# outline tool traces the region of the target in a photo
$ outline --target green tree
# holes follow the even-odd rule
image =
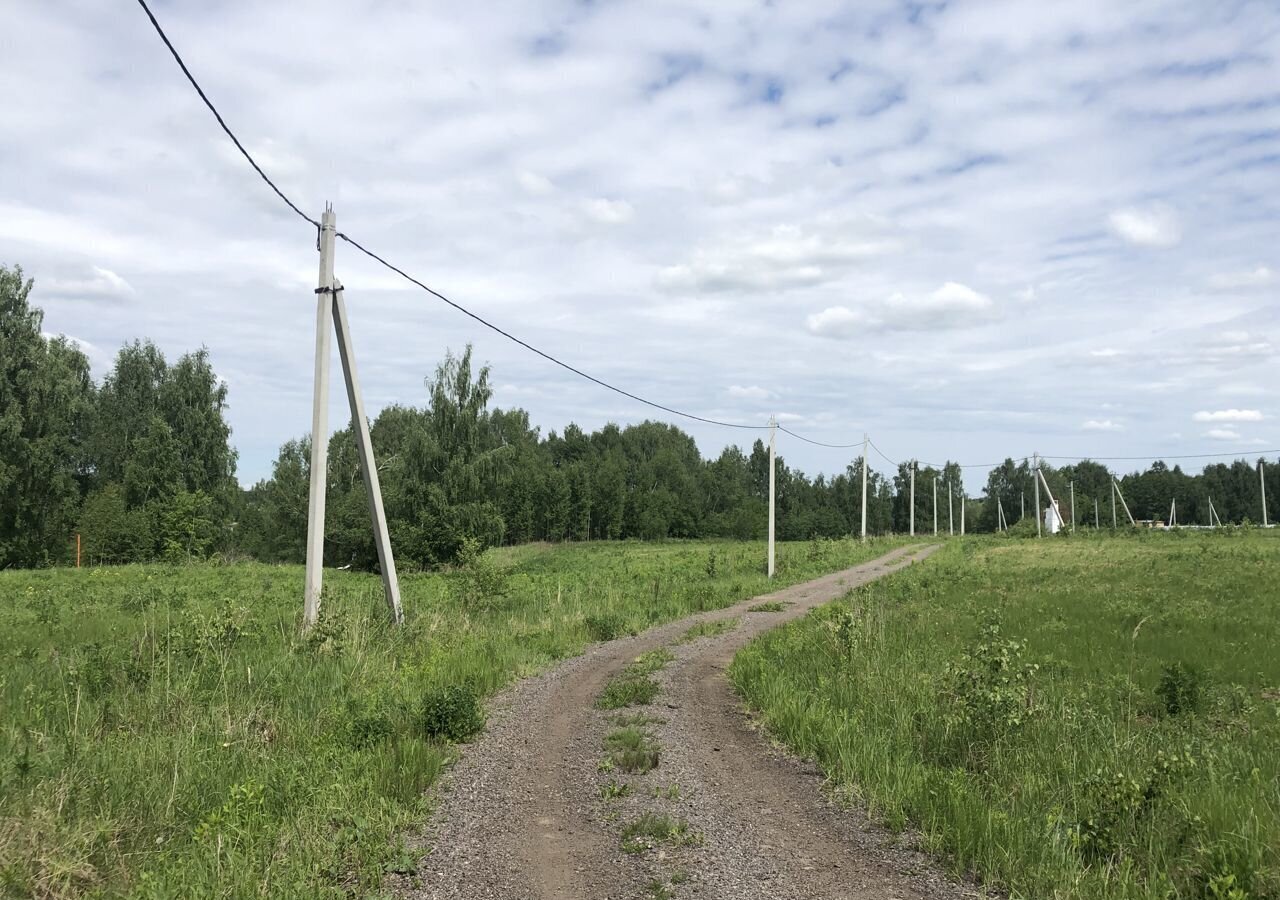
[[[84,443],[92,408],[94,390],[86,357],[65,337],[46,338],[41,332],[43,313],[28,303],[33,281],[23,279],[21,268],[0,266],[0,567],[42,565],[66,558],[78,512],[86,467]]]

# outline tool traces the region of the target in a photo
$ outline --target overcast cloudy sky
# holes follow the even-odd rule
[[[263,166],[315,218],[333,200],[340,228],[484,316],[596,375],[673,406],[736,421],[762,423],[773,411],[792,429],[834,444],[858,441],[865,429],[890,456],[980,462],[1031,453],[1107,456],[1263,450],[1280,446],[1280,9],[1273,2],[795,2],[603,2],[415,3],[392,0],[277,2],[155,0],[154,10],[206,90]],[[0,259],[33,275],[47,330],[80,339],[101,376],[122,341],[149,335],[172,357],[204,343],[227,382],[242,482],[266,476],[280,443],[309,429],[316,269],[315,231],[279,204],[221,134],[132,0],[6,3],[0,18]],[[337,274],[344,281],[369,408],[424,401],[423,380],[446,349],[472,343],[493,368],[498,405],[523,405],[543,429],[641,421],[652,411],[581,381],[508,343],[338,243]],[[779,451],[806,472],[842,470],[851,453],[802,445],[782,434]],[[709,453],[753,435],[680,421]],[[346,398],[335,390],[332,421],[342,422]]]

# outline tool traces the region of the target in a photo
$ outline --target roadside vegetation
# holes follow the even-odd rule
[[[581,650],[590,641],[634,633],[660,622],[729,605],[771,589],[762,573],[763,545],[746,543],[608,544],[530,545],[470,555],[462,568],[402,578],[407,625],[388,627],[379,578],[362,573],[328,571],[320,624],[300,635],[302,569],[251,563],[0,571],[0,896],[279,897],[343,897],[376,890],[385,871],[409,871],[417,861],[397,847],[397,835],[426,818],[425,790],[484,721],[483,700],[502,686]],[[780,545],[779,585],[872,559],[895,544],[823,541]],[[646,716],[618,715],[618,728],[644,727]],[[661,666],[661,653],[636,666]]]
[[[1245,529],[1218,533],[1136,533],[1118,538],[1086,537],[1034,540],[985,538],[950,544],[926,563],[864,588],[804,619],[760,637],[737,655],[730,676],[773,733],[800,753],[816,758],[838,786],[892,826],[918,828],[929,848],[1019,898],[1265,900],[1280,898],[1280,626],[1280,534]]]

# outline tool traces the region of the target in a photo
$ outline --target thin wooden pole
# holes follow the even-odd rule
[[[328,409],[330,359],[330,337],[332,330],[332,297],[334,265],[333,251],[336,228],[336,216],[332,208],[326,208],[322,218],[319,240],[320,250],[318,289],[316,296],[316,320],[311,459],[308,513],[304,613],[304,629],[314,625],[318,617],[322,590],[327,472]]]

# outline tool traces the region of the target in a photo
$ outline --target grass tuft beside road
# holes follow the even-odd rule
[[[1127,537],[1042,540],[972,539],[948,545],[930,561],[854,592],[844,600],[758,639],[737,655],[730,676],[773,733],[799,752],[816,758],[836,783],[857,796],[893,827],[918,827],[931,848],[1021,898],[1271,900],[1280,899],[1280,652],[1280,534],[1238,531],[1220,534],[1156,533]]]

